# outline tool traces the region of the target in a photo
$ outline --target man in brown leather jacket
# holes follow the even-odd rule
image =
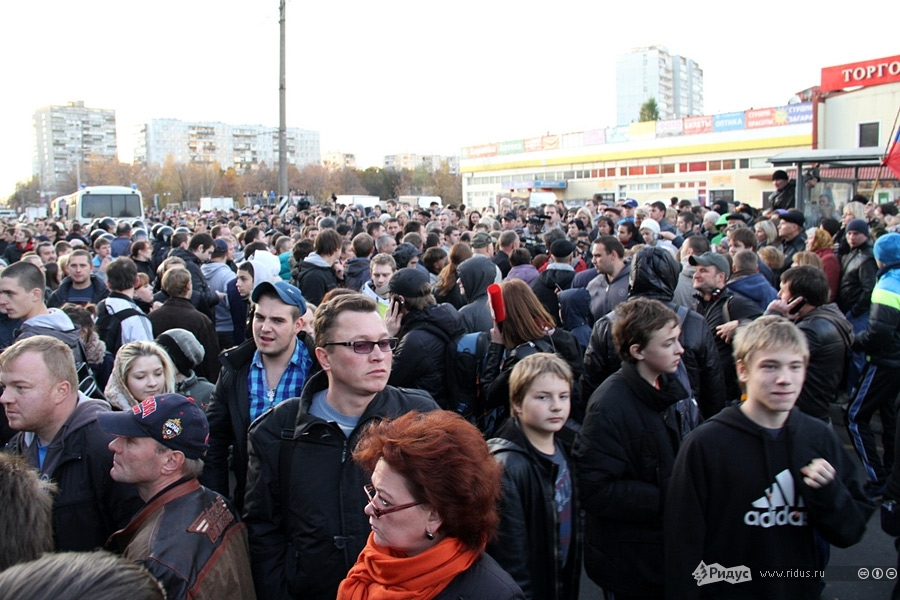
[[[255,594],[251,576],[246,528],[222,496],[200,485],[197,479],[203,468],[202,457],[208,447],[209,430],[205,414],[192,400],[178,394],[164,394],[148,398],[128,411],[98,415],[98,422],[104,430],[116,436],[109,446],[115,455],[111,475],[115,481],[133,483],[146,504],[125,528],[114,534],[107,543],[150,571],[163,584],[169,600],[191,598],[195,600],[255,600]]]

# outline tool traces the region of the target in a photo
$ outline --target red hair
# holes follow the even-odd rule
[[[493,536],[499,521],[497,505],[500,495],[501,467],[491,456],[481,433],[461,416],[447,411],[438,410],[426,413],[411,412],[395,419],[377,422],[365,430],[354,452],[354,460],[371,474],[380,458],[404,477],[414,498],[434,508],[442,519],[441,531],[447,536],[458,539],[469,548],[481,550]]]

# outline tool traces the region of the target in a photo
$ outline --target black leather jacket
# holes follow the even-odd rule
[[[850,312],[855,318],[869,312],[872,292],[875,285],[878,268],[873,253],[873,243],[869,240],[860,246],[852,249],[841,258],[841,275],[836,302],[843,313]]]
[[[797,407],[806,414],[829,422],[829,405],[836,400],[844,369],[843,366],[853,338],[851,325],[835,304],[831,303],[816,308],[795,323],[806,337],[810,352],[810,358],[803,387],[797,402]]]
[[[558,518],[554,497],[554,488],[559,469],[557,465],[536,451],[522,432],[517,420],[509,419],[499,430],[496,437],[487,442],[495,461],[503,466],[501,509],[501,520],[497,537],[486,550],[515,580],[528,598],[558,600],[577,598],[581,569],[582,535],[574,470],[570,464],[569,470],[573,485],[572,500],[572,535],[567,564],[560,564],[558,550]]]
[[[250,405],[248,385],[248,376],[251,362],[256,349],[254,339],[249,339],[240,345],[222,352],[219,357],[223,369],[210,398],[207,413],[210,430],[209,449],[205,458],[205,468],[200,480],[201,484],[231,499],[239,512],[243,508],[248,459],[247,432],[250,426]],[[313,361],[307,380],[321,369],[315,356],[314,344],[304,331],[298,335],[298,343],[304,343]],[[234,473],[234,491],[230,489],[229,469]],[[297,396],[303,391],[301,387],[294,391]]]

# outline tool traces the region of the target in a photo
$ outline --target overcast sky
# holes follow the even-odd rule
[[[704,71],[705,114],[784,105],[795,92],[818,84],[822,67],[900,54],[891,25],[876,17],[896,13],[896,4],[881,0],[867,4],[864,11],[766,1],[740,4],[700,1],[691,4],[654,0],[614,3],[561,0],[546,5],[498,0],[462,0],[444,4],[403,1],[287,2],[287,125],[320,131],[322,153],[333,150],[357,154],[358,166],[380,165],[385,153],[456,154],[462,146],[615,125],[615,56],[635,47],[657,44],[695,60]],[[15,182],[30,179],[34,144],[33,115],[37,108],[82,99],[88,107],[116,109],[120,160],[131,161],[136,125],[155,117],[278,126],[278,0],[156,0],[150,3],[103,0],[9,1],[0,24],[0,72],[4,96],[0,113],[0,198],[13,193]]]

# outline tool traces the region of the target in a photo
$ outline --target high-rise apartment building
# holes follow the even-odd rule
[[[459,175],[459,156],[421,155],[407,153],[405,154],[386,155],[384,158],[384,169],[397,170],[407,169],[414,170],[421,165],[425,166],[429,172],[433,172],[439,170],[443,162],[447,162],[450,174]]]
[[[332,170],[338,170],[346,168],[356,168],[357,164],[355,154],[339,152],[327,152],[322,155],[322,163],[325,168]]]
[[[154,119],[137,127],[135,162],[162,164],[171,155],[176,163],[197,163],[206,164],[217,163],[223,168],[233,167],[237,170],[254,169],[265,163],[269,168],[278,168],[278,128],[258,125],[231,125],[219,122],[186,122],[175,119]],[[320,162],[319,132],[297,128],[287,128],[287,162],[299,168]]]
[[[49,106],[38,109],[34,114],[35,146],[33,161],[33,174],[39,178],[41,190],[58,194],[69,193],[74,190],[61,190],[64,181],[75,170],[80,171],[92,160],[99,159],[104,160],[115,159],[117,155],[116,121],[114,109],[85,108],[83,101],[73,101],[64,106]]]
[[[642,105],[652,96],[658,105],[660,120],[676,119],[703,114],[703,72],[696,62],[686,57],[671,54],[662,45],[643,48],[638,48],[617,57],[617,123],[621,125],[638,121]]]

